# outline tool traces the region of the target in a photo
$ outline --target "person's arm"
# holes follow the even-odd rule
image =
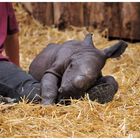
[[[5,51],[7,56],[9,57],[10,61],[11,61],[17,65],[18,66],[20,66],[19,49],[19,42],[18,33],[14,33],[16,34],[8,35],[5,41],[5,45],[4,43],[5,47]]]

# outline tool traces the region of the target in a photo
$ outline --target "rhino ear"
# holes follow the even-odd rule
[[[121,40],[119,42],[110,47],[103,50],[105,55],[106,55],[107,58],[114,58],[119,57],[122,53],[123,55],[123,53],[127,47],[128,45],[125,41]]]
[[[92,46],[93,48],[94,45],[92,39],[92,35],[94,35],[90,33],[86,35],[84,41],[84,43],[88,46]]]

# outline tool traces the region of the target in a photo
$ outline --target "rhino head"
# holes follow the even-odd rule
[[[74,46],[77,47],[77,51],[71,56],[69,64],[63,75],[60,88],[58,90],[61,96],[70,98],[70,96],[75,98],[79,98],[83,92],[84,93],[86,91],[95,84],[99,77],[100,78],[101,76],[101,71],[105,64],[107,59],[110,58],[114,58],[118,57],[123,54],[123,53],[127,47],[128,46],[126,42],[122,41],[122,40],[110,47],[106,48],[102,50],[97,49],[94,44],[92,40],[92,34],[88,34],[85,38],[79,45],[80,46]]]

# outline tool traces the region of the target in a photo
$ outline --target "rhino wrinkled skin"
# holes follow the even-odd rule
[[[110,47],[102,50],[97,49],[94,45],[92,39],[92,34],[88,34],[83,41],[72,40],[65,42],[62,44],[50,44],[38,54],[31,64],[29,68],[29,72],[33,77],[39,81],[41,81],[41,88],[42,104],[52,104],[63,98],[67,99],[71,97],[74,98],[79,99],[79,98],[84,96],[85,92],[89,91],[89,97],[94,98],[91,91],[95,90],[97,89],[88,90],[98,84],[96,83],[101,83],[101,81],[104,81],[108,83],[115,88],[113,92],[116,92],[118,88],[118,84],[112,76],[105,76],[107,77],[102,76],[102,75],[101,71],[105,64],[107,59],[110,58],[115,58],[120,56],[125,50],[127,46],[128,46],[126,42],[122,41],[122,40]],[[101,87],[106,86],[105,84]]]

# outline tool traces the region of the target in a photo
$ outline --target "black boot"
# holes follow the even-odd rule
[[[20,95],[16,92],[17,91],[12,88],[1,82],[0,83],[0,102],[9,103],[14,103],[19,101],[20,99]]]
[[[111,76],[105,76],[100,79],[99,80],[96,85],[88,90],[87,92],[89,95],[89,99],[93,101],[96,100],[98,100],[96,101],[102,104],[107,103],[113,100],[114,96],[118,89],[118,84],[115,79]]]

